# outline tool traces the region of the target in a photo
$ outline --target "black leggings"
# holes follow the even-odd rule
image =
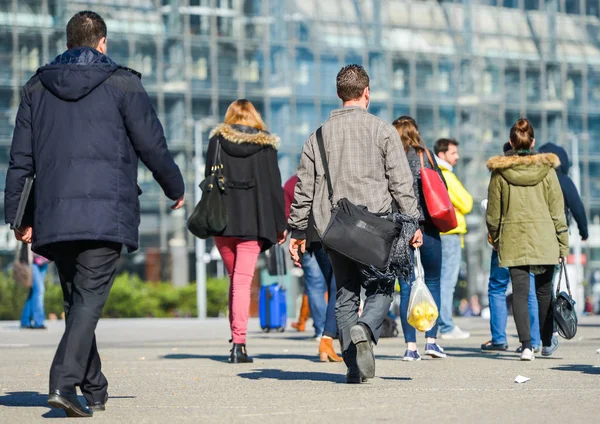
[[[530,279],[529,266],[510,267],[510,272],[513,288],[513,314],[520,341],[524,348],[531,348],[530,320],[528,306],[528,296],[530,288]],[[554,265],[544,266],[545,272],[542,274],[535,275],[536,292],[539,309],[539,318],[541,337],[543,346],[550,346],[553,332],[552,289],[552,283],[554,272]]]

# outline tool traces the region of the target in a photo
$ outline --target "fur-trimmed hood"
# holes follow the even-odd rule
[[[231,142],[238,144],[248,143],[263,146],[269,146],[274,148],[277,150],[279,147],[280,141],[279,137],[266,131],[262,131],[255,128],[242,125],[232,125],[221,123],[210,132],[210,138],[217,136],[221,136]]]
[[[490,171],[499,173],[511,184],[521,186],[533,186],[538,184],[547,176],[548,172],[552,169],[558,168],[561,164],[558,156],[552,153],[546,153],[542,154],[512,155],[491,157],[488,161],[487,166]]]

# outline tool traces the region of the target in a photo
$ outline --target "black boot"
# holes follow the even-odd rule
[[[252,363],[253,359],[247,355],[246,344],[238,344],[234,343],[231,350],[230,361],[232,363]]]

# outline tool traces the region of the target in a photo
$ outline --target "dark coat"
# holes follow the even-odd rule
[[[568,154],[562,147],[552,143],[547,143],[540,147],[539,152],[544,153],[553,153],[557,155],[560,160],[560,165],[556,170],[559,182],[563,193],[565,204],[565,212],[567,224],[570,222],[570,216],[572,215],[577,224],[581,238],[585,240],[589,238],[588,225],[585,209],[583,203],[574,183],[571,179],[568,174],[570,166]]]
[[[168,150],[162,127],[140,80],[140,75],[115,63],[108,57],[91,48],[86,47],[69,50],[59,56],[49,65],[40,68],[24,87],[15,126],[5,190],[5,221],[13,224],[25,177],[36,175],[33,221],[28,224],[33,226],[33,251],[51,257],[47,249],[52,243],[77,240],[101,240],[125,244],[131,251],[137,249],[140,214],[139,196],[142,192],[137,183],[138,157],[149,168],[167,196],[174,201],[184,194],[184,182],[180,171]]]
[[[409,148],[409,151],[406,153],[408,162],[413,176],[413,190],[418,201],[419,219],[419,223],[433,225],[431,218],[427,209],[423,192],[420,172],[421,168],[420,156],[416,152],[414,148]],[[424,167],[435,170],[439,175],[443,182],[446,184],[442,172],[432,154],[431,156],[433,160],[433,165],[429,162],[427,155],[423,151]]]
[[[226,181],[226,203],[228,214],[228,224],[222,236],[263,241],[263,252],[277,241],[277,233],[286,230],[286,216],[284,204],[284,197],[277,157],[279,138],[266,132],[245,126],[220,124],[211,133],[207,154],[206,177],[210,174],[210,169],[214,162],[214,156],[217,143],[221,143],[221,160]]]

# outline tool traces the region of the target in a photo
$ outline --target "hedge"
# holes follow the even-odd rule
[[[103,317],[118,318],[157,317],[186,317],[197,316],[196,289],[195,283],[182,287],[173,287],[170,283],[164,282],[155,283],[145,282],[138,277],[126,274],[122,274],[116,278],[103,312]],[[0,277],[0,320],[19,320],[24,303],[28,295],[28,290],[14,283],[9,275],[2,273]],[[227,312],[229,280],[225,279],[208,278],[207,283],[207,316],[212,317],[225,316]],[[53,313],[59,317],[63,311],[63,299],[60,285],[46,284],[45,301],[46,315]]]

